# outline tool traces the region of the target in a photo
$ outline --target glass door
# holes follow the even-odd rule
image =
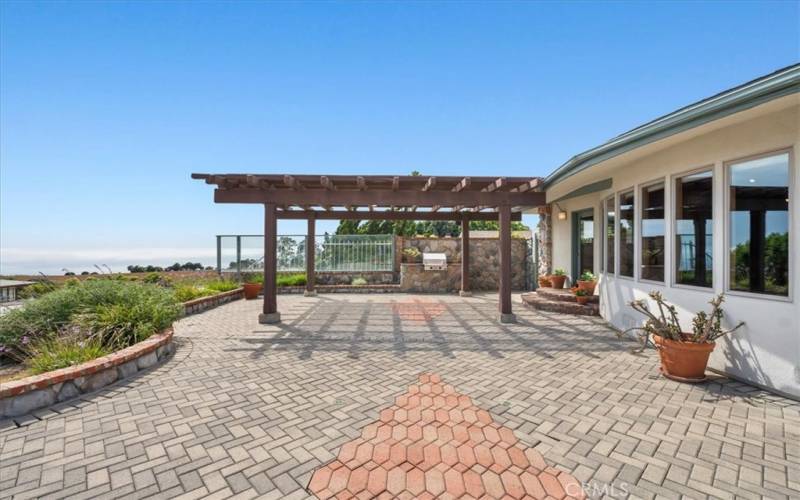
[[[573,249],[573,264],[572,275],[573,283],[578,280],[582,273],[588,271],[594,273],[594,213],[593,209],[587,209],[573,213],[573,227],[572,231]]]

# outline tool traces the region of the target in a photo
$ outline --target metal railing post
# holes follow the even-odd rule
[[[237,280],[241,280],[241,235],[236,235],[236,266]]]
[[[220,277],[222,274],[222,266],[221,268],[222,260],[222,236],[217,234],[216,239],[216,262],[217,272]]]

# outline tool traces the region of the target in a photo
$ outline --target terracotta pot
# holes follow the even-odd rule
[[[593,281],[588,281],[578,280],[577,283],[579,289],[584,290],[590,295],[593,295],[596,287],[596,281],[592,280]]]
[[[552,285],[550,280],[546,277],[539,277],[538,279],[539,287],[551,287]]]
[[[710,354],[715,349],[715,343],[704,343],[682,342],[654,336],[653,340],[659,352],[662,372],[666,377],[680,381],[693,382],[705,380],[705,372]]]
[[[554,289],[563,289],[566,280],[566,276],[564,275],[560,276],[552,275],[548,277]]]
[[[591,298],[590,296],[577,296],[576,294],[576,300],[578,304],[584,305],[588,304]]]
[[[247,283],[243,284],[244,290],[245,299],[249,300],[256,299],[261,291],[263,286],[257,283]]]

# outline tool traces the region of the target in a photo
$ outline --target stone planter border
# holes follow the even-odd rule
[[[0,388],[0,417],[19,416],[75,397],[81,394],[92,392],[112,383],[129,377],[141,370],[149,368],[171,355],[175,350],[175,345],[171,342],[174,328],[170,327],[162,332],[153,335],[147,339],[134,345],[108,355],[78,365],[49,372],[2,384]]]
[[[244,298],[244,288],[242,287],[236,289],[210,296],[202,297],[192,300],[183,303],[185,316],[200,313],[226,303],[236,300]]]

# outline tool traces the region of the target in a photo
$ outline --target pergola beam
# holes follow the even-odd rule
[[[468,207],[484,206],[489,207],[504,205],[511,206],[545,206],[545,193],[536,191],[523,193],[500,191],[491,192],[483,191],[463,191],[459,192],[406,190],[393,191],[385,190],[345,191],[340,189],[333,191],[318,189],[305,189],[300,196],[297,191],[290,189],[265,190],[242,188],[230,188],[215,190],[215,203],[270,203],[287,205],[301,203],[318,206],[330,205],[335,206],[353,205],[364,206],[368,205],[385,206],[412,206],[431,207],[435,205],[450,207],[461,205]]]

